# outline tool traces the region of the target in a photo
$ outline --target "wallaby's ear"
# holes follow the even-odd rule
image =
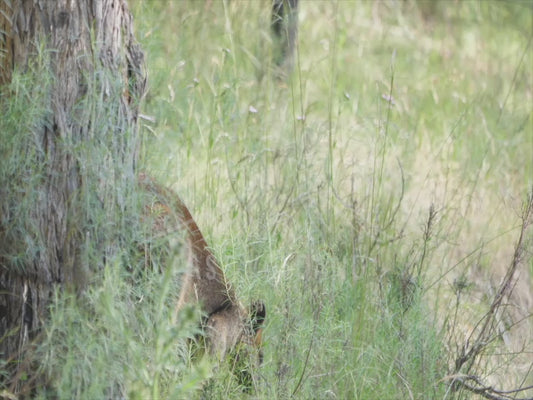
[[[253,330],[256,334],[259,332],[263,325],[266,317],[266,307],[262,301],[254,301],[250,307],[250,316],[252,324]]]

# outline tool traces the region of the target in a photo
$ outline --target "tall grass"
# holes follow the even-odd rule
[[[518,266],[521,274],[505,304],[494,316],[490,339],[467,369],[456,362],[477,335],[512,260],[519,234],[524,232],[523,250],[532,239],[531,232],[521,220],[520,207],[533,183],[532,84],[531,9],[523,2],[437,2],[301,2],[300,36],[294,72],[290,79],[280,80],[272,60],[277,51],[269,30],[269,2],[136,1],[132,3],[139,38],[147,54],[150,88],[143,111],[157,122],[144,121],[143,165],[150,173],[177,190],[186,201],[243,302],[261,297],[267,306],[265,356],[254,398],[461,399],[475,396],[456,382],[469,374],[505,390],[533,385],[532,365],[527,356],[533,345],[531,330],[533,264],[527,251]],[[170,318],[179,288],[178,276],[184,262],[178,250],[173,263],[161,267],[163,274],[131,265],[140,260],[128,253],[110,263],[82,297],[61,296],[55,302],[38,356],[58,398],[245,398],[226,364],[192,363],[183,339],[197,332],[192,316],[176,323]],[[517,392],[518,397],[531,396],[530,392]]]
[[[272,60],[275,45],[269,35],[269,5],[259,2],[140,2],[135,3],[139,35],[147,50],[152,89],[145,111],[158,120],[149,139],[147,165],[187,198],[227,271],[244,298],[263,296],[269,307],[264,382],[258,393],[265,397],[416,398],[449,398],[447,375],[453,368],[455,346],[460,346],[489,304],[490,292],[504,275],[518,233],[520,205],[532,184],[531,86],[530,9],[523,3],[439,3],[430,7],[424,2],[303,2],[300,11],[300,36],[296,69],[290,81],[278,80]],[[519,364],[505,362],[496,374],[489,371],[504,359],[495,357],[475,372],[492,383],[513,386],[520,377],[532,381],[525,357]],[[530,312],[531,263],[522,264],[524,279],[515,300],[522,316]],[[514,329],[510,335],[518,342],[524,330]],[[222,384],[216,396],[229,396]],[[449,315],[456,315],[451,332]],[[512,352],[504,345],[500,352]],[[531,346],[531,335],[524,340]]]
[[[152,237],[147,216],[141,217],[145,195],[134,191],[133,178],[121,180],[123,163],[132,162],[136,144],[129,131],[123,130],[120,137],[113,135],[120,121],[119,101],[112,101],[114,95],[122,95],[122,85],[100,70],[86,77],[87,95],[77,103],[69,121],[86,127],[84,141],[65,132],[55,145],[77,162],[79,176],[85,186],[68,201],[70,235],[84,234],[72,271],[66,265],[61,272],[64,285],[52,283],[44,290],[52,297],[50,306],[40,318],[47,322],[20,354],[0,360],[0,398],[55,398],[59,399],[132,398],[185,398],[209,377],[212,366],[206,359],[191,366],[185,339],[198,334],[194,310],[182,313],[176,322],[173,315],[179,288],[178,276],[186,264],[180,246],[170,249],[166,241],[180,242],[174,236],[160,239]],[[39,133],[52,122],[51,92],[56,84],[49,70],[50,56],[41,46],[25,71],[14,71],[11,82],[1,89],[0,108],[2,115],[0,122],[0,171],[3,242],[0,249],[1,268],[11,268],[10,274],[35,278],[32,274],[45,244],[35,205],[47,200],[43,186],[56,184],[54,166]],[[0,333],[0,342],[20,333],[15,329]],[[160,266],[163,252],[172,254],[171,261]],[[101,96],[99,90],[105,80],[108,96]],[[107,191],[102,190],[102,182],[114,182]],[[110,207],[103,209],[104,196]],[[3,290],[11,294],[12,288],[6,286]]]
[[[23,271],[25,265],[41,251],[44,245],[37,235],[39,228],[27,211],[40,200],[40,194],[35,190],[46,171],[46,156],[44,146],[34,132],[40,124],[50,116],[51,112],[48,95],[52,82],[50,73],[46,67],[49,56],[43,48],[39,48],[38,54],[29,67],[30,72],[26,74],[14,73],[11,86],[2,88],[2,100],[8,96],[11,100],[0,103],[2,117],[0,121],[0,171],[2,171],[0,179],[0,206],[5,214],[5,242],[0,245],[2,255],[17,271]],[[34,85],[38,74],[40,79],[40,85]]]

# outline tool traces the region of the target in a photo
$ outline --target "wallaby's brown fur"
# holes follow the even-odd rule
[[[216,259],[210,250],[201,232],[186,206],[173,191],[160,185],[145,174],[139,174],[139,185],[148,195],[147,211],[153,215],[152,229],[157,232],[167,232],[171,229],[182,228],[185,232],[188,250],[188,268],[183,281],[178,303],[176,309],[178,313],[186,305],[199,304],[206,317],[203,326],[205,333],[206,342],[209,353],[221,359],[238,347],[243,343],[246,347],[260,349],[261,343],[261,328],[264,321],[266,312],[262,302],[254,302],[248,311],[238,302],[234,290],[228,283]]]

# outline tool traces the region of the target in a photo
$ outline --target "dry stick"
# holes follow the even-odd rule
[[[304,380],[304,378],[308,365],[310,355],[313,348],[317,327],[318,329],[318,320],[320,316],[322,308],[322,304],[318,304],[318,305],[314,314],[314,319],[313,323],[314,323],[313,329],[308,348],[306,353],[306,357],[304,363],[299,379],[291,395],[293,398],[300,388]]]
[[[443,380],[452,379],[459,383],[466,389],[485,398],[492,400],[531,400],[531,398],[523,398],[521,399],[516,397],[516,393],[528,390],[533,389],[533,386],[529,386],[523,388],[505,391],[497,390],[490,386],[484,386],[479,377],[472,375],[463,375],[459,374],[457,375],[452,375],[445,378]],[[477,386],[467,383],[467,381],[473,381]]]
[[[526,230],[533,222],[533,187],[527,199],[521,218],[522,220],[519,238],[516,245],[511,264],[508,269],[503,281],[487,313],[480,322],[484,320],[482,327],[475,341],[468,351],[463,350],[461,355],[455,360],[455,374],[458,374],[465,363],[469,362],[468,372],[472,366],[476,358],[486,347],[490,341],[492,324],[505,296],[512,292],[512,282],[515,272],[522,260],[525,246],[524,242]],[[501,400],[512,399],[506,393],[516,393],[529,388],[506,391],[500,391],[488,386],[483,386],[478,377],[467,375],[466,378],[472,380],[481,387],[475,387],[464,381],[465,375],[454,375],[452,379],[451,385],[457,385],[467,390],[480,395],[491,400]],[[518,400],[528,400],[527,398],[519,399],[513,396],[512,398]],[[467,348],[468,344],[468,340],[463,348]]]
[[[401,163],[398,158],[397,160],[401,175],[401,192],[399,197],[395,208],[388,220],[383,226],[376,234],[372,243],[369,248],[368,253],[369,258],[375,248],[380,242],[381,237],[381,233],[388,230],[396,220],[396,217],[400,210],[403,200],[405,193],[405,178],[403,169]],[[404,231],[407,224],[407,218],[406,221],[400,230],[399,234],[392,239],[386,241],[383,243],[390,243],[402,237]]]
[[[428,291],[441,281],[444,277],[450,273],[468,259],[475,255],[477,253],[482,251],[484,247],[515,229],[517,227],[513,227],[491,238],[477,247],[473,250],[468,253],[447,269],[442,273],[434,280],[424,288],[424,293]]]
[[[307,350],[306,357],[303,368],[296,386],[295,387],[292,393],[291,397],[294,397],[297,392],[300,388],[303,381],[304,377],[307,367],[310,355],[313,345],[315,337],[316,329],[318,325],[317,321],[315,321],[314,324],[313,330],[308,349]]]
[[[517,78],[518,72],[521,66],[526,54],[528,53],[528,50],[533,38],[533,35],[530,35],[529,39],[526,45],[523,53],[520,59],[518,64],[515,69],[514,75],[510,86],[503,103],[502,104],[500,108],[500,111],[497,122],[499,123],[501,119],[504,110],[509,97]]]

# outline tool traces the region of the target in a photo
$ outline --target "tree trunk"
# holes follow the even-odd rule
[[[0,183],[0,359],[9,360],[16,366],[21,356],[21,350],[36,337],[47,316],[47,308],[55,292],[70,288],[79,291],[93,272],[117,255],[128,239],[124,233],[134,217],[130,193],[133,189],[139,140],[137,132],[138,102],[144,93],[143,55],[134,38],[131,17],[125,0],[0,0],[0,114],[4,120],[0,126]],[[12,111],[23,102],[27,111],[17,120]],[[25,86],[22,77],[38,74],[37,81]]]

